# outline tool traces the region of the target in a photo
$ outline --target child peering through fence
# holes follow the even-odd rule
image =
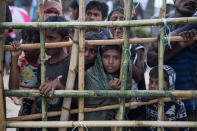
[[[171,102],[166,102],[164,106],[164,120],[167,121],[187,121],[187,115],[184,103],[180,100],[175,100]],[[164,80],[163,82],[164,90],[174,90],[175,88],[176,74],[174,70],[170,66],[164,65]],[[153,67],[149,73],[149,84],[148,86],[149,90],[158,90],[158,67]],[[150,120],[153,121],[157,120],[157,114],[158,104],[152,104],[146,106],[146,120]],[[190,129],[186,128],[172,128],[168,127],[170,128],[164,128],[164,131],[173,131],[177,130],[182,131],[187,131]],[[157,128],[153,127],[150,127],[146,129],[149,131],[156,131]]]
[[[47,112],[56,111],[61,111],[63,98],[54,98],[53,95],[55,90],[64,90],[67,79],[68,70],[69,68],[70,58],[68,54],[67,55],[63,49],[64,48],[54,48],[50,49],[46,49],[46,54],[50,56],[50,57],[46,62],[45,64],[46,68],[46,82],[41,84],[39,88],[40,92],[41,95],[47,97]],[[65,42],[69,40],[69,30],[64,28],[62,29],[46,29],[45,34],[45,41],[49,43],[52,42],[61,42],[65,41]],[[57,16],[50,16],[44,21],[47,22],[66,22],[66,21],[63,17]],[[41,99],[38,98],[36,102],[36,113],[41,113]],[[59,117],[53,117],[47,119],[50,121],[59,121],[61,117],[57,116]],[[40,71],[41,67],[39,66],[38,80],[40,81],[40,75],[41,77]],[[50,131],[50,130],[55,131],[59,129],[57,128],[51,128],[47,130]],[[37,130],[41,130],[43,129],[39,129]]]
[[[40,51],[36,49],[26,50],[24,52],[24,56],[18,57],[20,56],[22,52],[20,49],[20,47],[21,43],[17,42],[13,42],[12,45],[18,49],[18,50],[11,51],[11,69],[9,80],[9,89],[13,90],[20,89],[25,90],[38,89],[38,82],[37,78],[39,61]],[[21,31],[22,37],[22,44],[40,43],[39,31],[34,29],[24,29]],[[22,99],[22,103],[21,108],[19,112],[19,116],[28,115],[32,114],[33,113],[33,109],[35,109],[35,98],[33,97],[25,97],[23,98]],[[19,129],[19,131],[23,131],[23,129]]]

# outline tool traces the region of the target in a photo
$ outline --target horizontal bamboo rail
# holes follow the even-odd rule
[[[125,91],[105,90],[86,90],[82,91],[72,90],[56,90],[54,94],[54,97],[105,97],[107,98],[112,97],[116,98],[120,97],[124,98],[137,97],[145,97],[149,98],[154,97],[166,97],[183,98],[197,98],[197,91],[189,91],[184,90],[168,91],[148,90],[129,90]],[[25,97],[39,97],[41,96],[38,90],[4,90],[4,95],[6,96]]]
[[[7,121],[23,121],[32,120],[39,119],[43,116],[42,115],[41,113],[37,114],[34,114],[21,116],[15,117],[7,118]],[[114,105],[110,105],[101,107],[93,108],[84,108],[84,112],[92,112],[99,111],[108,110],[117,109],[121,106],[118,104]],[[153,104],[158,102],[158,99],[153,99],[155,100],[151,100],[147,102],[133,102],[125,103],[125,107],[132,107],[146,105]],[[47,113],[47,117],[55,117],[61,115],[61,111],[57,111],[55,112],[49,112]],[[70,114],[76,114],[78,113],[78,109],[71,109],[70,112]],[[175,100],[172,98],[164,98],[164,102],[168,102],[173,101]],[[183,100],[182,98],[181,100]]]
[[[43,29],[54,28],[74,28],[79,29],[84,28],[82,29],[93,28],[99,28],[103,27],[107,28],[120,27],[130,27],[149,26],[153,26],[164,25],[164,20],[162,19],[147,19],[143,20],[121,21],[116,21],[94,22],[28,22],[24,24],[25,23],[19,23],[5,22],[1,22],[0,25],[0,29],[4,28],[5,29],[14,29],[33,28],[39,28]],[[183,24],[196,23],[197,21],[197,17],[183,17],[181,18],[166,18],[167,24]]]
[[[46,121],[28,121],[22,122],[10,121],[8,122],[7,123],[7,128],[41,128],[45,127],[49,128],[66,127],[79,127],[83,126],[90,127],[153,127],[151,126],[158,127],[183,127],[197,127],[197,122],[193,122],[173,121]]]
[[[88,46],[93,45],[91,46],[96,45],[119,45],[124,43],[124,40],[122,39],[116,39],[114,40],[86,40],[86,45]],[[133,38],[135,39],[130,39],[129,43],[132,44],[144,44],[153,43],[158,41],[158,38]],[[71,41],[69,42],[65,42],[49,43],[45,43],[45,47],[48,48],[59,48],[72,46],[73,42]],[[20,47],[20,49],[24,50],[33,49],[38,49],[40,48],[40,44],[36,43],[34,44],[22,44]],[[183,41],[187,41],[185,40],[180,36],[174,36],[170,38],[170,41],[174,42]],[[6,50],[15,50],[15,48],[13,46],[9,45],[5,45],[4,48]],[[193,40],[197,40],[197,36],[193,38]],[[165,38],[166,40],[169,38]]]

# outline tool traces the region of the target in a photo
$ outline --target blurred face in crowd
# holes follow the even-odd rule
[[[100,11],[96,9],[90,9],[86,11],[86,18],[85,16],[86,20],[87,21],[103,21],[102,15],[101,11]]]
[[[79,15],[79,13],[78,9],[76,9],[69,7],[70,13],[71,11],[70,18],[73,20],[77,20]]]
[[[119,51],[110,49],[108,50],[104,52],[103,51],[102,57],[102,61],[105,71],[111,74],[116,72],[120,69],[121,59],[121,53]]]
[[[176,10],[181,14],[184,16],[191,16],[196,12],[197,6],[197,0],[174,0]]]
[[[119,39],[123,38],[123,28],[117,27],[115,28],[110,28],[110,31],[115,39]],[[109,21],[123,21],[124,19],[124,15],[118,11],[115,11],[115,13],[114,11],[109,19]]]
[[[150,77],[149,82],[149,86],[148,84],[149,90],[159,90],[158,83],[158,77]],[[168,90],[168,84],[166,80],[165,79],[163,84],[164,90]]]
[[[95,58],[96,60],[98,50],[98,46],[86,46],[85,49],[85,65],[88,66],[94,64]]]

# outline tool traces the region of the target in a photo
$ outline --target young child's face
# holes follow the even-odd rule
[[[110,73],[114,73],[118,71],[120,67],[121,61],[121,53],[119,51],[110,49],[111,50],[108,50],[104,52],[103,53],[102,58],[102,62],[106,72]]]
[[[29,58],[32,57],[38,57],[40,53],[40,50],[38,49],[30,49],[28,50],[24,50],[25,56]],[[33,44],[38,43],[37,40],[36,36],[32,36],[31,42],[29,36],[25,36],[25,39],[23,39],[23,44]]]
[[[86,15],[86,21],[103,21],[102,15],[101,11],[100,11],[96,9],[90,9],[92,10],[87,10]]]
[[[148,84],[149,90],[159,90],[158,84],[159,82],[158,83],[158,78],[156,77],[150,77],[149,82],[149,86]],[[162,89],[167,90],[168,90],[168,84],[164,79],[163,87],[165,87]]]
[[[62,42],[63,40],[62,36],[59,34],[58,33],[58,32],[48,29],[45,31],[45,42],[47,43],[58,42]],[[46,49],[47,56],[48,55],[52,56],[58,53],[61,49],[62,48],[50,48]]]
[[[88,65],[94,63],[95,59],[96,59],[98,50],[98,46],[86,46],[85,51],[85,65]]]

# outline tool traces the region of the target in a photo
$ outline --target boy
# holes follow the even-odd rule
[[[86,71],[85,76],[85,89],[88,90],[119,90],[121,86],[121,82],[119,79],[120,71],[121,57],[121,53],[122,51],[121,46],[117,45],[104,45],[106,46],[101,46],[98,55],[97,53],[97,58],[94,65]],[[85,101],[85,107],[95,108],[98,107],[103,106],[117,104],[119,99],[115,98],[87,98]],[[105,110],[107,111],[102,111],[85,113],[85,120],[112,120],[114,119],[116,114],[116,110]],[[111,129],[106,127],[104,128],[89,128],[89,131],[108,131]],[[131,64],[129,64],[128,74],[128,78],[131,78]],[[132,89],[131,84],[132,80],[128,80],[128,89]]]
[[[59,90],[64,90],[67,78],[68,70],[69,69],[70,57],[64,52],[63,48],[54,48],[52,49],[46,49],[47,56],[48,55],[52,57],[46,61],[46,82],[41,84],[39,88],[40,92],[41,95],[50,97],[47,100],[47,110],[48,112],[53,111],[61,111],[63,98],[52,98],[55,90],[61,89]],[[45,34],[45,41],[49,43],[50,42],[57,42],[68,41],[69,39],[69,30],[67,29],[46,29]],[[49,17],[44,21],[49,22],[63,22],[67,21],[62,17],[58,16],[51,16],[53,17]],[[36,112],[41,112],[41,104],[39,98],[37,102],[37,107]],[[48,119],[48,120],[52,120],[56,121],[59,120],[59,117],[53,117]],[[52,129],[47,129],[50,131],[55,131],[59,129],[54,128]],[[40,79],[40,75],[39,73],[38,75],[39,81]],[[40,74],[40,66],[39,68],[39,72]]]
[[[185,121],[187,120],[187,116],[186,111],[184,104],[181,100],[177,100],[176,102],[166,102],[164,106],[164,120],[167,121]],[[176,75],[174,70],[170,67],[168,66],[164,66],[164,82],[163,84],[164,90],[174,90],[175,84]],[[150,78],[148,88],[149,86],[149,90],[158,90],[158,67],[153,67],[149,74]],[[151,120],[152,121],[157,120],[157,113],[158,105],[156,104],[146,105],[146,114],[147,120]],[[164,128],[165,131],[178,131],[176,130],[183,131],[187,131],[190,129],[186,128]],[[151,127],[147,129],[150,131],[156,131],[156,129],[155,127]]]
[[[108,6],[104,3],[102,3],[98,1],[91,1],[87,4],[85,14],[86,12],[85,17],[86,21],[105,21],[105,20],[107,17],[108,10]],[[99,28],[101,29],[89,29],[90,32],[90,30],[93,31],[99,32],[102,37],[102,38],[106,39],[111,37],[109,32],[108,30],[104,28]]]
[[[39,50],[32,49],[34,50],[25,50],[24,52],[25,56],[19,57],[21,54],[21,50],[11,51],[11,65],[9,81],[9,88],[14,90],[18,89],[29,90],[34,89],[38,89],[38,79],[37,81],[38,68],[39,62],[38,64],[40,52]],[[39,31],[34,29],[23,29],[21,33],[22,35],[23,44],[35,43],[39,43],[40,39],[39,35]],[[29,115],[34,111],[32,110],[35,103],[35,98],[33,97],[25,97],[23,98],[22,98],[22,104],[21,108],[19,112],[19,116],[28,115]],[[12,45],[18,48],[20,47],[20,43],[14,42]],[[21,99],[15,99],[15,97],[12,97],[12,98],[16,104],[21,104],[17,101],[20,101]],[[29,129],[21,129],[20,127],[19,131],[26,131]]]

